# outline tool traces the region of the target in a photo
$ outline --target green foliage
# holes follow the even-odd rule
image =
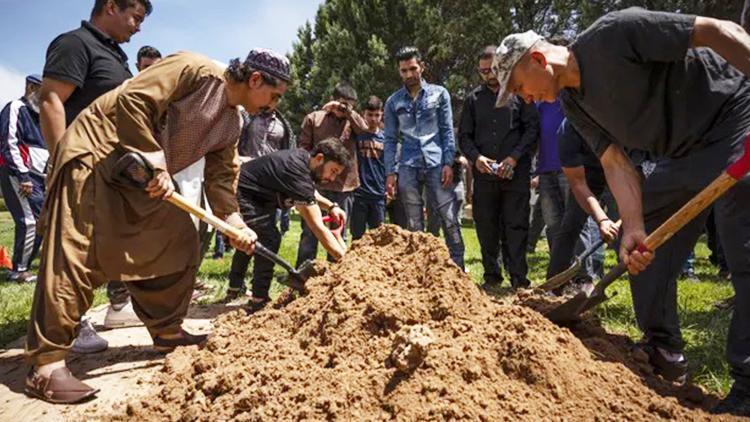
[[[341,81],[347,81],[358,91],[361,103],[370,95],[377,95],[384,100],[402,85],[392,55],[404,45],[414,45],[420,49],[427,65],[425,77],[428,81],[446,86],[451,94],[456,105],[479,80],[475,70],[478,50],[489,44],[498,44],[506,34],[532,29],[546,36],[561,35],[573,36],[607,12],[632,6],[733,19],[738,20],[743,4],[741,0],[447,0],[327,0],[320,6],[313,24],[307,23],[298,30],[298,38],[290,55],[295,83],[286,95],[281,107],[294,127],[299,128],[304,115],[322,106],[329,98],[334,86]]]

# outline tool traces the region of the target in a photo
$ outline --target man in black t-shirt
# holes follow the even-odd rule
[[[151,0],[95,0],[90,21],[82,21],[80,28],[60,35],[51,42],[47,51],[40,96],[40,123],[41,129],[51,157],[54,153],[54,149],[66,129],[81,111],[90,105],[96,98],[118,86],[133,76],[128,66],[128,57],[120,46],[140,30],[140,25],[152,11]],[[122,282],[109,282],[106,288],[111,305],[108,310],[105,326],[110,328],[142,324],[132,309],[128,292]],[[108,343],[97,335],[93,327],[88,322],[84,322],[73,348],[78,353],[92,353],[106,349]]]
[[[687,369],[676,304],[676,279],[705,222],[708,212],[701,214],[660,247],[658,253],[636,251],[636,246],[645,240],[647,232],[653,231],[742,154],[743,142],[750,129],[750,36],[737,24],[705,17],[648,11],[634,8],[607,14],[582,33],[569,48],[552,45],[532,31],[507,37],[501,44],[494,67],[504,87],[497,98],[500,106],[510,94],[520,95],[525,99],[551,101],[560,95],[567,118],[589,144],[600,159],[623,221],[620,254],[631,274],[631,287],[637,320],[645,336],[644,348],[657,372],[669,379],[684,379]],[[750,213],[745,212],[750,201],[750,178],[746,176],[716,202],[717,222],[736,293],[736,305],[728,335],[727,356],[735,382],[729,395],[713,410],[717,412],[750,416],[750,234]],[[664,157],[642,187],[639,175],[623,148],[642,150],[657,159]]]
[[[284,150],[271,153],[242,164],[238,188],[238,196],[240,208],[244,221],[257,233],[259,242],[272,251],[278,252],[281,241],[281,236],[275,223],[276,208],[286,209],[295,207],[315,236],[334,259],[340,260],[346,250],[346,245],[332,234],[322,219],[321,206],[340,224],[346,220],[346,214],[338,205],[319,194],[314,185],[320,183],[332,182],[351,165],[351,157],[348,151],[338,138],[330,138],[317,143],[310,152],[303,149]],[[269,300],[269,289],[273,274],[273,262],[257,256],[253,271],[252,296],[248,306],[251,311],[261,309]],[[232,272],[238,271],[233,264]]]

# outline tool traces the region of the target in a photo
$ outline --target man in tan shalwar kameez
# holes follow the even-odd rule
[[[239,167],[236,147],[241,129],[240,105],[252,114],[275,107],[290,80],[288,60],[284,57],[266,50],[253,50],[244,62],[234,59],[225,70],[207,57],[185,52],[172,55],[99,98],[80,114],[65,132],[51,157],[43,224],[45,235],[39,273],[31,314],[26,346],[27,359],[32,366],[26,381],[26,393],[50,402],[71,403],[93,396],[97,391],[76,379],[65,366],[65,357],[73,342],[77,323],[91,305],[95,289],[109,280],[124,280],[132,296],[135,311],[148,329],[158,350],[168,351],[179,345],[200,344],[206,336],[192,336],[180,328],[186,314],[199,261],[198,235],[189,215],[159,198],[166,198],[175,190],[170,176],[205,156],[205,192],[212,210],[219,217],[244,231],[246,237],[234,243],[237,248],[251,255],[256,237],[241,219],[235,194]],[[112,171],[114,165],[124,152],[138,152],[150,161],[156,171],[154,178],[145,190],[114,181]]]

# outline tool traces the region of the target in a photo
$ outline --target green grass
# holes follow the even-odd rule
[[[729,311],[716,311],[712,304],[733,294],[731,284],[716,277],[716,269],[712,267],[707,258],[710,253],[702,239],[696,250],[696,270],[701,282],[679,282],[679,309],[684,337],[687,344],[686,352],[694,380],[709,390],[719,393],[726,393],[731,382],[724,356],[724,351],[730,315]],[[0,281],[0,346],[24,334],[31,302],[33,286]],[[598,311],[608,331],[627,335],[636,340],[641,336],[636,326],[628,284],[623,280],[612,285],[608,292],[617,294],[613,299],[603,305]],[[223,297],[226,290],[231,254],[220,260],[210,259],[210,251],[201,267],[199,278],[213,287],[213,293],[200,300],[205,303],[215,302]],[[463,233],[466,249],[466,264],[475,283],[481,283],[482,268],[477,237],[473,225],[464,223]],[[528,256],[530,271],[529,278],[538,284],[543,281],[548,259],[546,241],[541,240],[535,253]],[[283,239],[280,255],[294,264],[296,257],[296,247],[300,233],[298,220],[294,219],[290,230]],[[12,249],[12,220],[7,212],[0,212],[0,244]],[[606,261],[608,269],[615,265],[615,254],[608,250]],[[106,302],[106,297],[102,288],[96,294],[95,305]],[[282,286],[274,281],[270,295],[275,296],[282,290]],[[276,276],[283,276],[283,270],[277,267]],[[320,247],[319,258],[325,255]]]

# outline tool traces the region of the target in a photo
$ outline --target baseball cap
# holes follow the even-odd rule
[[[504,38],[498,47],[496,51],[492,66],[493,71],[500,83],[500,87],[496,102],[496,107],[502,107],[506,105],[511,94],[508,90],[508,82],[513,69],[528,50],[536,43],[544,38],[531,30],[526,32],[512,34]]]
[[[271,50],[258,48],[260,49],[253,49],[248,55],[245,61],[245,64],[253,68],[267,73],[286,82],[291,82],[290,67],[290,63],[287,57]]]
[[[41,85],[42,81],[42,76],[38,74],[30,74],[25,79],[27,83],[33,83],[31,84]]]

